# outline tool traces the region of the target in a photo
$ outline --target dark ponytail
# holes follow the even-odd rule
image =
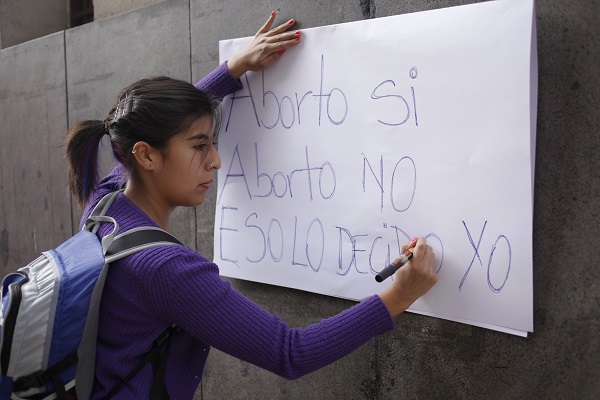
[[[105,134],[109,134],[112,152],[116,160],[123,165],[131,176],[135,176],[135,165],[132,149],[136,142],[143,141],[164,152],[171,138],[190,127],[195,120],[207,116],[213,118],[213,141],[215,141],[220,123],[220,115],[217,102],[207,93],[197,89],[188,82],[166,77],[156,77],[138,81],[123,89],[119,94],[115,104],[104,121],[92,120],[80,122],[68,131],[65,141],[66,156],[69,166],[69,188],[83,207],[98,183],[98,152],[99,144]]]
[[[68,183],[70,191],[75,195],[81,207],[85,204],[98,181],[98,149],[101,140],[107,132],[103,121],[95,120],[86,120],[78,123],[69,130],[65,139],[66,156],[68,164]]]

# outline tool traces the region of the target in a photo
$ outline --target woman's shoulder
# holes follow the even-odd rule
[[[188,247],[182,244],[168,243],[162,243],[162,244],[145,249],[132,256],[132,261],[148,263],[157,266],[161,266],[165,265],[169,268],[183,268],[191,266],[205,265],[214,264],[195,250]]]
[[[216,285],[220,279],[218,266],[194,250],[183,245],[177,245],[173,244],[148,248],[131,255],[115,263],[115,267],[122,268],[124,274],[130,275],[142,291],[152,293],[160,288],[181,288],[189,286],[198,288],[207,285]]]

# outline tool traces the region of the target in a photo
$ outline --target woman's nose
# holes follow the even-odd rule
[[[216,148],[214,146],[212,149],[212,161],[210,164],[211,168],[217,169],[217,170],[221,168],[221,161],[220,156]]]

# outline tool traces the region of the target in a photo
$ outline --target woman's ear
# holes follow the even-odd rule
[[[159,155],[158,151],[146,142],[141,141],[136,143],[133,147],[132,153],[137,165],[142,169],[148,171],[152,171],[157,167],[157,163]]]

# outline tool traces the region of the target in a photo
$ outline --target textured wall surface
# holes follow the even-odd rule
[[[0,268],[4,275],[45,250],[63,241],[71,235],[70,201],[65,184],[66,169],[62,158],[61,141],[67,126],[64,57],[64,31],[9,48],[0,51],[0,252]]]
[[[0,48],[5,48],[63,30],[69,27],[68,9],[68,2],[65,0],[2,0],[0,3]]]
[[[93,0],[94,14],[94,20],[102,19],[132,10],[158,2],[163,0]]]
[[[288,381],[217,351],[212,350],[196,399],[593,399],[600,398],[600,272],[594,259],[600,236],[600,132],[600,3],[596,0],[539,0],[536,5],[538,37],[539,86],[534,213],[534,333],[526,339],[470,326],[408,313],[398,317],[396,330],[371,341],[342,360],[296,381]],[[125,85],[144,76],[164,74],[195,82],[218,64],[218,40],[253,35],[272,10],[279,10],[278,22],[295,17],[304,28],[478,2],[466,0],[339,0],[307,2],[248,0],[222,2],[199,0],[169,0],[0,51],[0,271],[3,275],[35,257],[42,250],[56,245],[74,230],[79,214],[66,194],[65,170],[58,145],[66,127],[81,119],[104,119],[118,91]],[[348,301],[256,283],[233,281],[235,287],[270,312],[280,315],[293,326],[307,326],[353,305]],[[201,208],[178,210],[173,223],[177,236],[211,258],[215,191]],[[107,153],[102,162],[105,172],[113,162]]]

